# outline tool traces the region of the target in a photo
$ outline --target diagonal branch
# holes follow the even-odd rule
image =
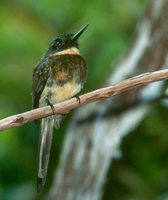
[[[145,73],[125,80],[113,86],[102,88],[79,96],[80,100],[80,105],[78,102],[75,98],[70,99],[60,103],[54,105],[55,110],[55,114],[65,114],[77,107],[83,105],[94,102],[120,94],[128,90],[135,88],[154,82],[168,79],[168,70],[166,69],[164,70],[163,70],[152,72]],[[32,121],[52,115],[53,115],[53,112],[50,106],[46,106],[19,114],[14,115],[0,120],[0,130],[4,130],[6,129],[15,127],[20,126],[28,122]]]

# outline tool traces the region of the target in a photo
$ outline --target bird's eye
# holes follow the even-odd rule
[[[56,41],[56,45],[58,48],[62,46],[62,40],[58,39]]]

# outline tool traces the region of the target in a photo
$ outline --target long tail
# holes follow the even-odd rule
[[[41,192],[45,183],[46,178],[47,174],[48,164],[49,163],[50,151],[52,143],[53,130],[54,124],[54,116],[50,116],[50,117],[43,118],[41,121],[40,133],[39,140],[38,154],[38,158],[37,179],[37,191],[40,192]]]
[[[57,130],[59,128],[61,123],[65,116],[63,115],[54,115],[56,116],[52,116],[44,118],[41,121],[40,134],[39,138],[38,155],[38,159],[37,178],[37,191],[40,192],[42,191],[44,185],[46,180],[47,172],[49,161],[51,146],[52,145],[53,129],[54,125]]]

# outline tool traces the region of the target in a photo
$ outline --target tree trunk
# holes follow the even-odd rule
[[[57,199],[64,200],[101,200],[103,193],[103,188],[108,170],[113,158],[120,156],[119,148],[123,137],[137,126],[149,111],[150,105],[148,104],[142,104],[150,98],[160,94],[160,84],[157,83],[128,92],[116,97],[97,103],[84,106],[76,110],[67,132],[57,171],[56,172],[53,184],[48,195],[48,200],[53,200]],[[148,8],[144,16],[138,24],[134,39],[129,49],[116,67],[115,71],[110,76],[106,82],[106,85],[112,85],[119,82],[124,79],[140,73],[157,70],[161,68],[167,64],[168,40],[168,0],[151,0]]]

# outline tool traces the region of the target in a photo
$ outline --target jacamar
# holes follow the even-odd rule
[[[63,101],[75,96],[79,93],[83,86],[86,80],[87,70],[87,65],[85,60],[80,54],[79,50],[78,39],[88,26],[87,24],[75,34],[63,34],[56,37],[53,40],[50,44],[48,49],[41,59],[39,63],[35,68],[33,72],[32,98],[33,104],[33,108],[44,107],[42,106],[51,105],[52,108],[54,104]],[[38,155],[37,178],[37,191],[40,192],[44,186],[47,174],[51,146],[52,142],[53,128],[58,129],[64,117],[63,115],[57,114],[42,119],[40,125],[39,142]]]

